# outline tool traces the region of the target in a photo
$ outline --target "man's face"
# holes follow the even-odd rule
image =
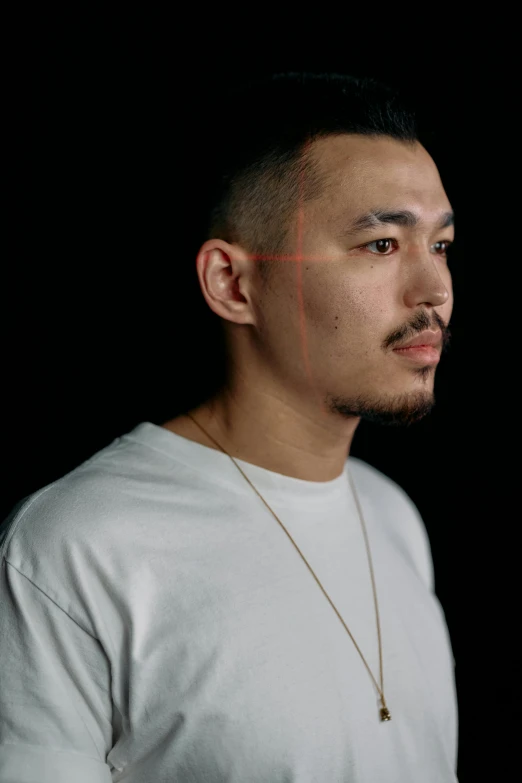
[[[452,283],[445,250],[453,238],[453,226],[441,227],[451,208],[433,160],[419,143],[413,145],[388,138],[347,135],[316,140],[311,150],[326,180],[321,198],[300,206],[287,254],[304,258],[301,264],[281,259],[270,287],[255,302],[259,341],[256,345],[271,373],[292,394],[310,396],[313,388],[330,410],[345,416],[354,415],[384,424],[412,423],[426,415],[434,404],[433,388],[436,365],[408,359],[392,350],[426,329],[443,332],[443,346],[447,344],[453,301]],[[356,226],[362,217],[379,212],[386,222],[365,220],[366,225]],[[400,219],[390,222],[392,213],[411,213],[416,221]]]

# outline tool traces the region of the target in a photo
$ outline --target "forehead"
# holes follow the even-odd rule
[[[358,135],[343,135],[315,140],[311,149],[312,160],[316,163],[324,184],[322,191],[321,208],[329,212],[332,218],[337,214],[352,215],[376,208],[397,209],[409,209],[418,214],[420,219],[428,222],[437,220],[441,211],[451,211],[451,206],[444,190],[437,167],[429,154],[420,143],[401,142],[388,137],[370,137]]]

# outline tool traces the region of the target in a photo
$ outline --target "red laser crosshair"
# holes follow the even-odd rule
[[[315,383],[310,362],[307,339],[306,324],[303,289],[303,274],[302,265],[304,261],[308,262],[327,261],[327,259],[308,256],[304,256],[303,251],[304,205],[306,162],[312,139],[308,138],[305,142],[300,155],[299,170],[299,179],[298,202],[296,218],[296,254],[283,254],[271,256],[261,255],[249,255],[250,259],[256,261],[290,261],[296,263],[296,282],[298,309],[299,340],[302,358],[310,388],[317,398],[323,416],[328,416],[328,411],[323,401],[323,397]]]

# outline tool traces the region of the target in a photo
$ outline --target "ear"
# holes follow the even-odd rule
[[[196,266],[199,282],[203,296],[211,310],[223,319],[240,324],[254,323],[254,312],[251,306],[251,301],[253,262],[242,248],[235,244],[231,244],[219,239],[207,240],[201,247],[196,258]]]

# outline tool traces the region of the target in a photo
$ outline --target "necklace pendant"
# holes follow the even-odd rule
[[[387,707],[382,707],[380,710],[381,721],[390,721],[391,719],[391,715]]]

